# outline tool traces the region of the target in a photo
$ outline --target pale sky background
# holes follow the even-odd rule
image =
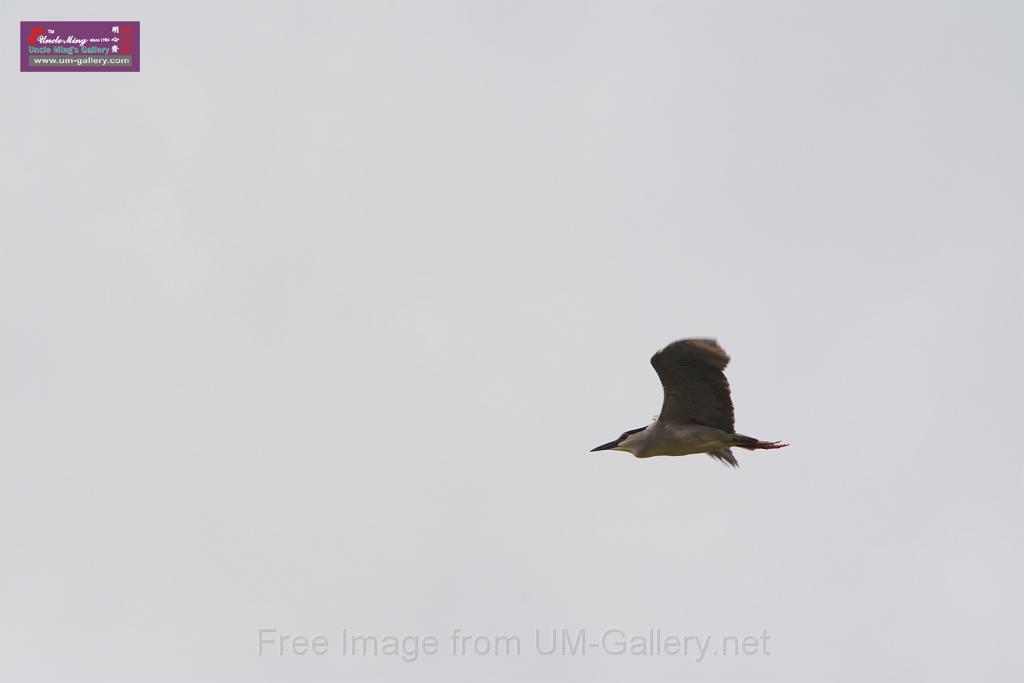
[[[0,679],[15,681],[786,681],[1022,680],[1024,540],[1023,348],[1024,10],[1017,2],[49,2],[6,0],[0,7],[7,47],[0,75]],[[746,453],[735,472],[704,456],[646,461],[587,450],[656,415],[662,394],[648,357],[667,342],[686,336],[716,336],[728,351],[739,431],[793,444],[785,451]],[[19,74],[15,41],[21,19],[140,19],[141,74]],[[538,656],[532,644],[538,627],[740,637],[768,630],[770,656]],[[519,635],[522,656],[350,657],[337,652],[341,629],[368,635]],[[257,628],[329,637],[326,656],[257,656]]]

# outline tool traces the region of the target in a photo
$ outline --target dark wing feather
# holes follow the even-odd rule
[[[723,372],[730,359],[723,349],[713,339],[688,339],[674,342],[653,355],[651,362],[661,381],[664,391],[664,401],[659,419],[671,423],[696,423],[717,428],[734,434],[734,411],[728,381]]]

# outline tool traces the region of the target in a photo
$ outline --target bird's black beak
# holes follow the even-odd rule
[[[612,449],[618,445],[619,439],[617,439],[612,441],[598,446],[590,450],[590,452],[594,452]]]

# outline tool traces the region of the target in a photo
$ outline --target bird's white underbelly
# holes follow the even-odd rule
[[[723,448],[730,447],[728,442],[719,440],[719,441],[696,442],[685,444],[657,444],[645,451],[644,455],[648,456],[665,455],[684,455],[710,452]]]
[[[719,429],[698,425],[686,425],[684,426],[666,426],[656,432],[644,451],[644,456],[668,455],[683,455],[703,453],[729,447],[732,442],[731,435]]]

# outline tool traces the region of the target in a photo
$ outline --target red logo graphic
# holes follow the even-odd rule
[[[132,43],[133,31],[131,26],[121,26],[119,29],[120,42],[119,51],[123,54],[132,54]]]
[[[39,27],[33,27],[30,34],[28,38],[28,45],[34,45],[37,41],[37,39],[45,33],[44,29]]]

